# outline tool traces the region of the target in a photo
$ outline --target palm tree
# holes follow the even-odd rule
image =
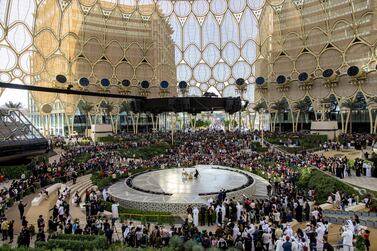
[[[88,122],[90,122],[90,114],[94,107],[94,105],[92,103],[85,101],[79,103],[78,108],[80,111],[80,113],[84,114],[86,118],[86,132],[88,132]]]
[[[324,98],[320,101],[322,108],[323,106],[322,111],[321,121],[322,120],[326,120],[327,117],[330,117],[326,115],[330,112],[326,112],[329,111],[331,107],[331,98],[329,97],[326,98]]]
[[[369,115],[371,122],[371,133],[376,132],[377,128],[377,116],[375,117],[374,124],[374,128],[373,125],[373,120],[372,109],[376,109],[374,108],[370,109],[369,110]],[[377,105],[377,97],[372,97],[369,99],[368,106],[376,107]]]
[[[5,105],[7,108],[14,109],[20,109],[22,108],[22,104],[21,102],[15,103],[11,102],[13,101],[7,101],[9,102],[5,103]]]
[[[274,102],[271,108],[276,111],[275,116],[275,124],[276,122],[277,117],[279,121],[279,131],[280,133],[282,128],[281,125],[281,119],[279,118],[281,114],[285,112],[288,108],[287,102],[283,99],[279,101]]]
[[[112,102],[103,102],[101,103],[101,107],[104,111],[106,116],[107,116],[106,121],[109,116],[111,121],[111,125],[113,125],[112,111],[114,110],[114,106]]]
[[[253,109],[256,113],[261,114],[261,113],[264,109],[265,112],[267,110],[267,106],[265,101],[262,101],[258,103],[253,107]],[[255,115],[254,117],[253,126],[255,123]],[[260,129],[261,123],[259,123],[259,131]]]
[[[331,120],[330,114],[333,112],[336,112],[338,107],[338,101],[336,97],[332,94],[329,97],[325,98],[323,98],[320,102],[322,105],[324,111],[322,111],[321,118],[321,120],[324,119],[328,118],[328,120]]]
[[[309,111],[309,107],[308,103],[304,100],[299,100],[301,101],[297,101],[294,105],[294,109],[298,111],[296,122],[296,130],[297,132],[297,127],[298,121],[300,117],[301,114],[304,115],[302,120],[301,121],[300,130],[303,130],[303,121],[305,120],[305,116],[308,111]]]
[[[126,133],[128,130],[128,116],[131,111],[131,108],[129,102],[125,101],[123,103],[122,101],[119,112],[121,113],[125,112],[126,114],[125,118],[126,122]]]
[[[346,125],[347,125],[349,120],[349,122],[350,133],[352,133],[352,112],[357,109],[358,109],[358,104],[359,102],[355,99],[348,99],[344,101],[341,106],[348,109],[349,111],[348,116],[347,114]],[[344,131],[347,132],[347,129]]]

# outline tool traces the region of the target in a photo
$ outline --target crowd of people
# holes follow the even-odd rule
[[[34,193],[38,188],[42,188],[57,181],[65,182],[72,179],[75,179],[79,173],[92,170],[99,166],[92,163],[76,163],[75,159],[83,153],[88,152],[93,153],[95,148],[98,152],[102,149],[98,146],[84,146],[82,147],[76,147],[66,150],[61,154],[59,162],[55,161],[52,163],[48,163],[48,161],[42,159],[38,161],[34,160],[28,166],[28,175],[22,174],[19,179],[11,181],[9,185],[0,189],[0,215],[4,215],[4,211],[16,201],[20,201],[27,191],[29,193]]]
[[[320,250],[334,250],[334,247],[330,245],[327,238],[329,224],[325,219],[321,208],[312,205],[315,198],[315,192],[311,190],[305,192],[296,190],[297,172],[292,168],[275,170],[284,177],[282,181],[272,186],[272,196],[261,200],[244,197],[242,201],[237,201],[233,198],[228,198],[225,191],[221,191],[216,198],[211,198],[207,201],[207,205],[203,205],[199,208],[188,206],[187,211],[187,218],[181,226],[156,226],[152,228],[148,225],[136,225],[132,222],[122,224],[124,243],[131,247],[153,247],[158,248],[169,245],[170,239],[175,238],[185,241],[193,240],[205,248],[214,247],[224,249],[232,247],[242,250]],[[341,230],[341,246],[352,248],[352,237],[361,232],[366,236],[365,243],[369,243],[368,235],[369,231],[360,225],[358,217],[354,215]],[[300,223],[306,222],[306,226],[293,231],[292,226],[294,219]],[[207,225],[211,230],[198,230]]]
[[[140,136],[131,135],[117,143],[101,144],[89,144],[82,146],[75,146],[65,150],[60,156],[60,160],[52,163],[44,162],[35,163],[30,175],[13,182],[9,188],[0,191],[0,205],[4,205],[2,212],[3,217],[7,203],[10,199],[20,200],[25,189],[36,191],[39,183],[41,187],[58,180],[64,182],[71,180],[75,181],[78,175],[88,172],[100,171],[102,176],[111,176],[146,167],[163,168],[173,166],[191,166],[199,164],[210,164],[241,168],[250,171],[258,170],[267,173],[272,187],[269,198],[262,200],[251,198],[245,198],[241,201],[229,198],[223,193],[200,208],[188,208],[188,218],[182,226],[168,228],[164,226],[149,227],[125,221],[122,227],[122,234],[125,244],[135,247],[149,245],[156,247],[167,245],[173,236],[178,236],[186,241],[192,239],[202,243],[203,247],[214,246],[221,248],[242,245],[245,250],[277,250],[316,250],[331,250],[326,240],[327,224],[323,219],[321,208],[313,207],[312,203],[315,199],[315,191],[310,190],[304,191],[296,189],[297,167],[315,166],[328,171],[339,177],[350,174],[350,167],[346,158],[328,158],[314,154],[291,155],[278,151],[256,152],[250,151],[258,133],[201,131],[187,133],[179,132],[175,134],[175,145],[163,154],[146,159],[125,159],[120,150],[149,146],[162,141],[170,143],[171,135],[164,133],[144,134]],[[62,190],[60,194],[47,225],[48,233],[58,232],[80,234],[96,234],[103,232],[111,243],[114,230],[114,222],[97,216],[103,214],[105,202],[111,200],[105,190],[101,196],[94,191],[88,191],[83,199],[77,194],[69,195],[69,191]],[[70,217],[69,198],[79,207],[81,201],[85,201],[87,219],[85,223],[76,221]],[[19,244],[27,247],[30,243],[30,236],[27,219],[19,209],[22,222]],[[4,217],[1,226],[4,238],[13,236],[12,223]],[[38,222],[37,240],[45,241],[45,226],[43,216]],[[310,222],[307,226],[294,232],[290,226],[294,218],[299,222]],[[362,230],[358,227],[357,219],[353,219],[352,223],[348,224],[344,234],[350,229],[355,233]],[[216,231],[199,232],[199,225],[216,226]],[[340,200],[357,200],[352,195],[342,194]],[[84,154],[89,156],[88,160],[83,162],[75,161]],[[113,203],[113,219],[116,219],[117,204]],[[20,208],[26,206],[19,201]],[[339,201],[336,195],[334,201]]]
[[[359,149],[362,147],[371,146],[375,143],[377,142],[377,134],[361,133],[344,133],[340,135],[339,136],[339,142],[340,142],[347,145],[354,146],[354,147]]]

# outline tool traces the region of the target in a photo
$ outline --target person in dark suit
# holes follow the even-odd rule
[[[213,224],[213,217],[214,211],[212,207],[213,206],[209,206],[207,209],[207,216],[208,226],[212,226]]]
[[[9,243],[12,243],[13,242],[14,234],[14,220],[12,220],[9,222],[8,231],[8,235],[10,239]]]
[[[200,225],[203,226],[205,225],[205,218],[207,209],[206,208],[203,204],[200,209]]]
[[[20,219],[22,220],[24,215],[25,208],[27,205],[27,203],[23,204],[21,200],[20,201],[18,205],[18,207],[20,215]]]

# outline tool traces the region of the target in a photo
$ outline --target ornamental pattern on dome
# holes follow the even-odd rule
[[[0,64],[0,80],[25,84],[33,84],[45,81],[51,81],[56,74],[66,74],[69,81],[76,80],[81,77],[88,77],[90,81],[98,83],[102,77],[109,77],[111,87],[120,83],[124,77],[133,78],[132,84],[137,84],[140,80],[137,76],[137,72],[142,72],[159,84],[160,79],[155,76],[166,70],[176,74],[175,84],[183,80],[188,81],[191,95],[202,93],[199,88],[200,84],[207,84],[220,95],[229,96],[224,87],[231,85],[232,80],[241,77],[249,81],[254,79],[253,65],[258,57],[258,14],[265,4],[265,0],[199,0],[193,1],[145,0],[0,0],[0,55],[3,60]],[[153,53],[148,54],[148,46],[128,41],[126,32],[140,32],[132,19],[138,19],[146,26],[153,17],[165,20],[171,25],[174,55],[172,65],[175,69],[159,65]],[[133,76],[118,76],[123,72],[130,72],[134,72]],[[57,97],[52,95],[42,102],[50,102]],[[155,46],[165,47],[162,43]],[[85,35],[84,28],[90,35]],[[118,27],[124,27],[123,31]]]

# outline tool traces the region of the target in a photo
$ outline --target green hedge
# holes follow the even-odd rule
[[[122,207],[119,207],[119,212],[121,220],[135,220],[147,223],[148,222],[155,222],[163,224],[163,223],[174,224],[179,218],[180,217],[174,216],[168,212],[151,212],[134,209],[130,209]],[[105,210],[110,211],[111,211],[111,203],[106,201],[105,206]]]
[[[268,151],[268,147],[262,147],[261,143],[259,142],[252,142],[250,148],[251,146],[251,150],[258,152],[266,152]]]
[[[346,193],[350,195],[359,193],[352,187],[340,181],[334,177],[330,176],[323,172],[315,168],[301,168],[300,173],[299,179],[297,183],[298,189],[305,190],[309,188],[315,190],[316,196],[316,203],[321,204],[326,203],[328,195],[338,190],[342,192]]]
[[[0,174],[5,176],[8,179],[20,179],[22,174],[25,174],[26,177],[30,175],[28,174],[31,174],[31,172],[28,165],[20,164],[22,165],[4,166],[0,166]]]
[[[211,125],[211,121],[209,120],[205,120],[197,119],[195,123],[195,120],[196,119],[192,119],[191,122],[194,125],[195,124],[196,128],[207,128]]]
[[[41,242],[37,241],[34,245],[38,248],[53,249],[76,250],[104,250],[108,248],[108,244],[104,236],[96,236],[76,235],[60,234],[62,235],[53,236],[46,242]]]
[[[119,151],[122,156],[123,157],[130,158],[145,159],[149,159],[155,156],[166,154],[168,149],[170,149],[170,145],[168,143],[164,142],[159,142],[161,143],[153,144],[148,146],[142,147],[133,148],[123,149]]]
[[[299,140],[300,146],[296,148],[285,148],[283,149],[287,151],[293,153],[296,151],[301,150],[310,150],[314,151],[319,149],[319,144],[326,142],[328,139],[326,135],[306,134],[308,135],[301,135],[300,137],[296,136],[287,136],[283,135],[279,136],[269,136],[265,137],[267,141],[271,143],[272,144],[278,145],[282,145],[280,142],[281,140],[284,144],[289,139],[290,139],[294,142],[296,139]]]
[[[163,224],[167,224],[171,225],[172,224],[180,223],[180,219],[178,216],[164,215],[144,215],[124,214],[120,214],[120,218],[123,222],[125,220],[129,221],[130,220],[139,221],[143,224],[145,224],[153,222],[159,224],[157,225]]]
[[[46,154],[42,154],[34,157],[30,159],[25,159],[30,162],[28,164],[8,165],[0,165],[0,175],[4,175],[7,179],[20,179],[22,174],[23,174],[27,177],[31,175],[31,170],[35,167],[36,163],[41,162],[47,162],[48,158]]]
[[[99,239],[100,238],[104,239],[104,237],[95,235],[80,235],[62,234],[54,234],[50,236],[50,239],[70,240],[74,240],[91,241],[95,241]]]
[[[79,164],[80,163],[85,163],[91,159],[91,154],[89,153],[83,153],[81,154],[75,158],[75,163]]]
[[[101,137],[97,139],[98,142],[107,143],[118,143],[122,142],[122,138],[121,137],[113,136],[107,136],[105,137]]]
[[[123,207],[119,207],[119,213],[122,214],[135,214],[146,215],[163,216],[170,216],[173,215],[169,212],[147,212],[142,210],[134,209],[128,209]],[[107,203],[105,206],[106,210],[111,211],[111,203]]]
[[[7,244],[4,244],[0,246],[0,251],[47,251],[48,249],[40,247],[29,248],[23,247],[14,247],[14,249],[11,245]],[[60,251],[65,251],[62,249],[55,249],[53,250]]]

